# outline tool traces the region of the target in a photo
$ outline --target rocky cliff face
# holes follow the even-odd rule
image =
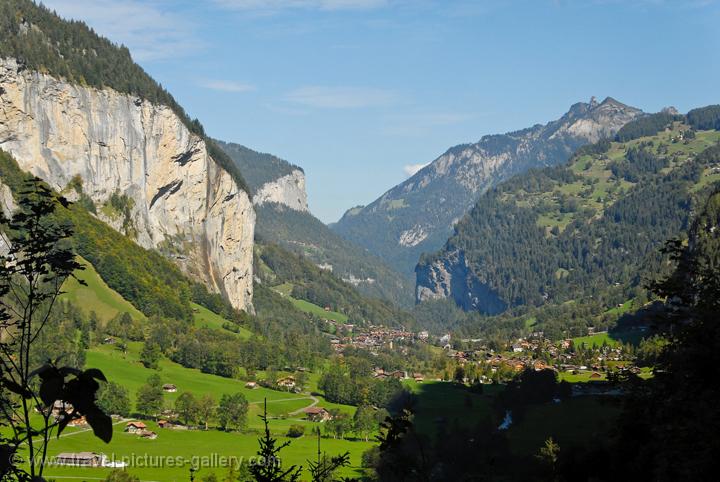
[[[305,187],[305,176],[303,171],[296,169],[289,174],[283,176],[273,181],[265,182],[256,192],[253,198],[253,202],[257,205],[261,205],[267,203],[277,203],[288,207],[297,211],[305,212],[309,212],[307,200],[307,195]]]
[[[309,212],[305,184],[305,175],[303,169],[285,160],[271,154],[259,152],[239,144],[216,140],[216,142],[237,166],[254,192],[253,201],[258,206],[265,204],[277,204],[301,212]]]
[[[600,103],[593,98],[589,103],[577,103],[561,118],[547,124],[505,134],[484,136],[478,143],[455,146],[403,183],[393,188],[368,206],[348,211],[339,222],[332,226],[338,233],[377,254],[392,266],[406,273],[411,273],[421,253],[434,251],[440,248],[451,234],[453,225],[465,214],[484,191],[510,177],[529,169],[563,164],[578,147],[615,134],[623,125],[641,115],[641,111],[609,98]]]
[[[437,259],[428,264],[419,265],[416,269],[417,280],[421,280],[416,287],[416,300],[420,302],[430,300],[448,298],[452,299],[463,309],[467,311],[472,310],[480,311],[487,314],[497,314],[502,312],[508,307],[497,294],[481,282],[477,278],[470,270],[463,252],[458,249],[441,258]]]
[[[58,190],[68,192],[68,185],[74,177],[82,179],[82,190],[96,203],[99,216],[118,229],[124,228],[141,246],[174,253],[174,258],[185,271],[206,283],[210,289],[223,293],[236,309],[250,308],[252,297],[252,260],[255,214],[249,197],[208,154],[204,141],[189,131],[171,109],[108,89],[101,90],[73,85],[44,74],[24,70],[12,59],[0,60],[0,148],[12,154],[22,168],[44,179]],[[118,220],[119,215],[108,201],[114,195],[131,208],[129,219]]]

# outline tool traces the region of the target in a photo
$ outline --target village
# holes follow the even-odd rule
[[[464,369],[470,376],[463,377],[465,382],[496,383],[507,381],[517,373],[527,369],[540,370],[548,369],[575,376],[585,375],[586,380],[607,380],[607,373],[629,371],[635,373],[641,372],[634,364],[635,357],[632,346],[623,343],[607,342],[587,344],[568,338],[556,342],[545,337],[543,332],[534,332],[526,337],[520,337],[495,349],[491,348],[481,339],[467,339],[454,342],[450,333],[434,338],[426,331],[414,332],[402,329],[373,325],[359,331],[356,325],[325,320],[334,333],[330,337],[330,343],[337,354],[341,355],[349,348],[366,350],[375,355],[384,350],[406,355],[410,346],[421,342],[443,352],[445,357]],[[402,380],[413,379],[419,383],[429,374],[422,374],[407,366],[407,370],[385,371],[381,368],[376,368],[373,377],[378,378],[392,377]],[[436,380],[450,380],[455,376],[452,369],[443,374],[433,374]],[[597,332],[590,326],[589,331],[590,336],[607,336],[607,332]]]

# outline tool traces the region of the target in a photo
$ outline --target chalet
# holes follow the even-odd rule
[[[414,373],[413,376],[415,382],[420,383],[424,381],[424,378],[422,374],[420,373]]]
[[[158,422],[158,426],[161,428],[172,428],[172,424],[169,421],[165,420],[159,420]]]
[[[103,344],[115,344],[116,342],[115,338],[113,337],[107,337],[103,339]]]
[[[135,421],[132,421],[127,423],[125,428],[124,430],[129,433],[138,433],[146,429],[146,425],[144,423]]]
[[[597,372],[593,372],[590,376],[591,379],[600,379],[602,376]]]
[[[176,385],[172,384],[164,384],[162,388],[164,392],[173,393],[177,392],[177,388]]]
[[[92,452],[79,452],[77,453],[59,453],[54,459],[55,463],[59,465],[72,466],[95,467],[103,466],[105,460],[105,456]]]
[[[295,379],[293,376],[288,376],[277,380],[277,385],[281,387],[290,388],[294,388],[296,384]]]
[[[155,440],[158,436],[156,432],[148,430],[142,430],[139,434],[140,437],[146,439],[151,440]]]
[[[245,383],[245,388],[252,389],[257,389],[258,387],[257,383],[253,381],[252,381]]]
[[[331,415],[325,408],[319,407],[309,407],[304,409],[305,414],[307,415],[307,419],[314,422],[322,422],[327,421],[332,419]]]

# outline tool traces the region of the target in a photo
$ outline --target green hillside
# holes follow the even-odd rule
[[[77,278],[85,282],[86,287],[73,278],[69,278],[63,286],[63,299],[70,301],[82,309],[87,316],[91,312],[95,312],[101,322],[106,322],[121,313],[128,313],[137,320],[144,320],[145,316],[130,303],[106,284],[91,264],[81,258],[81,262],[86,268],[77,274]]]
[[[453,266],[451,254],[461,252],[467,261],[467,276],[453,278],[452,290],[455,301],[465,309],[481,312],[499,305],[510,307],[556,306],[552,315],[540,316],[538,330],[551,321],[558,328],[566,321],[576,324],[594,323],[583,310],[592,304],[596,315],[643,293],[643,279],[655,277],[665,268],[659,248],[668,240],[686,231],[693,210],[704,202],[711,188],[720,178],[720,133],[716,130],[697,130],[684,116],[648,116],[626,126],[622,141],[605,141],[580,149],[566,166],[533,171],[510,180],[487,192],[456,228],[456,233],[439,253],[423,257],[418,265],[417,284],[433,289],[431,274],[437,265],[444,263]]]
[[[255,263],[257,275],[267,285],[273,287],[272,291],[283,297],[304,312],[310,313],[322,319],[326,319],[332,314],[341,321],[350,320],[351,323],[362,324],[368,323],[383,324],[390,326],[409,323],[410,315],[406,312],[399,310],[388,302],[363,296],[355,287],[339,279],[332,273],[318,267],[303,257],[287,251],[279,246],[270,244],[256,245],[256,259]],[[325,311],[324,307],[329,307],[330,312]]]
[[[333,274],[342,279],[352,280],[355,287],[358,291],[367,296],[389,300],[400,306],[409,307],[412,303],[412,284],[410,279],[388,267],[384,262],[367,250],[356,245],[337,234],[309,213],[298,212],[275,204],[265,204],[255,208],[258,218],[256,236],[262,242],[266,240],[279,244],[284,248],[305,257],[318,265],[331,266]]]
[[[246,339],[252,336],[252,332],[246,328],[233,324],[228,320],[204,307],[195,303],[191,303],[193,314],[194,323],[196,327],[204,327],[224,331],[231,334],[239,336],[241,338]],[[227,330],[228,324],[233,325],[234,329],[238,330],[237,334]]]
[[[224,378],[183,367],[166,359],[161,360],[158,372],[144,368],[139,361],[140,343],[130,343],[126,354],[113,345],[103,345],[90,349],[87,354],[87,365],[101,369],[108,379],[125,387],[133,400],[138,389],[151,374],[159,373],[163,382],[175,384],[179,390],[175,393],[165,393],[165,406],[171,406],[180,394],[188,390],[197,396],[210,393],[217,400],[222,394],[243,393],[250,404],[247,430],[241,433],[227,433],[215,429],[186,431],[160,429],[154,421],[144,421],[159,434],[158,440],[144,440],[122,431],[126,422],[121,421],[116,424],[112,442],[106,445],[86,431],[73,431],[50,443],[49,456],[64,452],[96,451],[118,459],[136,454],[188,458],[186,467],[131,467],[128,471],[144,480],[186,480],[191,456],[250,457],[256,453],[258,431],[263,427],[257,415],[262,414],[263,400],[267,400],[268,413],[272,417],[271,430],[281,441],[292,440],[290,447],[283,452],[283,463],[307,465],[306,461],[316,450],[317,440],[309,434],[314,426],[322,429],[322,424],[306,421],[302,413],[291,414],[314,403],[319,398],[319,405],[328,408],[336,408],[348,413],[353,413],[354,407],[328,403],[318,396],[312,397],[306,393],[296,394],[271,390],[265,388],[247,389],[244,381]],[[342,472],[347,475],[359,475],[360,455],[374,443],[357,440],[322,439],[322,449],[332,454],[350,451],[352,466]],[[48,473],[49,478],[85,480],[106,475],[110,469],[52,467]],[[303,425],[308,435],[297,439],[289,439],[285,436],[290,425]],[[228,471],[224,468],[208,468],[204,473],[215,471],[219,477]]]
[[[302,168],[277,157],[271,154],[258,152],[237,143],[231,143],[215,140],[218,146],[232,159],[247,181],[254,193],[266,183],[274,181],[279,178],[290,174],[295,170],[302,170]]]

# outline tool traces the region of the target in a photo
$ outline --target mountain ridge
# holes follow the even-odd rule
[[[216,141],[243,172],[254,194],[253,201],[257,217],[256,228],[256,240],[261,243],[277,243],[285,249],[302,256],[319,267],[332,272],[340,279],[354,286],[364,295],[376,298],[383,298],[405,307],[412,306],[413,282],[408,276],[402,276],[386,266],[384,262],[362,248],[336,234],[310,212],[307,203],[304,172],[301,167],[270,154],[257,152],[239,144]]]
[[[455,232],[438,252],[423,256],[416,267],[416,295],[418,303],[428,299],[449,298],[465,310],[475,310],[495,315],[509,307],[532,306],[591,298],[604,298],[608,308],[633,296],[633,290],[641,289],[640,273],[647,275],[663,267],[659,249],[666,240],[679,235],[687,228],[693,206],[701,204],[704,193],[720,179],[719,131],[700,127],[715,125],[712,117],[720,117],[712,108],[699,108],[684,116],[663,112],[645,116],[625,125],[614,141],[603,140],[579,149],[568,164],[531,171],[503,182],[484,194],[455,228]]]
[[[454,146],[402,183],[390,189],[368,206],[348,210],[338,222],[330,225],[333,230],[378,255],[398,271],[407,272],[413,269],[421,253],[437,250],[451,233],[452,226],[466,213],[480,194],[497,183],[530,168],[562,164],[580,146],[613,135],[622,125],[643,114],[641,110],[628,106],[608,96],[602,103],[593,98],[588,103],[576,102],[560,119],[503,134],[485,135],[477,142]]]

